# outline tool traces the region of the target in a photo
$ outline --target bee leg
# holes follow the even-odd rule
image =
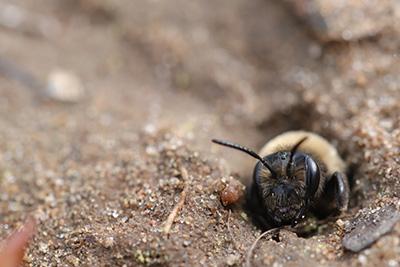
[[[335,172],[331,177],[330,181],[328,182],[331,183],[334,187],[334,194],[335,202],[337,210],[341,212],[347,210],[349,201],[349,195],[350,191],[348,181],[348,179],[346,175],[340,172]]]

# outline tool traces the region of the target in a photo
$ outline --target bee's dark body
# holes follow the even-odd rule
[[[316,210],[320,214],[328,214],[336,210],[341,211],[346,210],[349,197],[349,190],[346,176],[342,173],[344,165],[334,148],[321,137],[311,133],[300,131],[283,133],[266,144],[260,154],[265,156],[260,156],[248,149],[240,146],[222,141],[213,140],[217,143],[241,150],[261,160],[255,166],[253,174],[253,182],[247,194],[247,207],[252,213],[257,224],[264,229],[289,224],[293,225],[303,218],[308,210]]]

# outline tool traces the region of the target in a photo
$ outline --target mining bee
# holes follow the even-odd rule
[[[303,131],[289,131],[277,136],[265,144],[259,154],[246,147],[226,141],[212,139],[215,143],[242,151],[259,160],[254,169],[253,176],[253,183],[248,191],[247,206],[256,222],[264,229],[286,225],[296,225],[300,220],[304,219],[307,211],[311,210],[324,215],[347,210],[349,199],[349,189],[348,180],[345,174],[345,164],[334,147],[322,137],[314,133]]]

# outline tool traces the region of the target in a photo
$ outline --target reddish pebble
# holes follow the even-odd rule
[[[220,197],[221,201],[224,206],[228,206],[236,203],[243,196],[244,192],[244,185],[239,181],[231,177],[230,177],[226,183],[226,185],[224,189],[220,192]]]

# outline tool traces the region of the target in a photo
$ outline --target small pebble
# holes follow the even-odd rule
[[[359,261],[361,265],[366,265],[367,263],[367,257],[364,255],[359,255],[358,257],[358,261]]]
[[[221,201],[224,206],[228,206],[237,203],[239,199],[243,196],[245,187],[244,186],[241,182],[231,177],[227,180],[225,188],[220,192],[220,197]]]
[[[104,242],[104,247],[107,248],[111,248],[115,243],[115,241],[113,237],[107,237]]]
[[[73,103],[80,101],[84,97],[85,93],[84,87],[81,81],[78,76],[68,71],[64,70],[54,70],[49,73],[48,77],[47,88],[47,96],[56,101]]]
[[[146,154],[149,155],[158,155],[158,151],[156,147],[154,146],[147,146],[145,150]]]
[[[336,222],[336,223],[340,228],[344,228],[345,224],[345,223],[342,219],[338,219]]]
[[[239,263],[240,257],[240,255],[236,254],[231,254],[226,257],[226,264],[229,266],[233,266]]]
[[[68,255],[66,258],[67,262],[73,265],[74,266],[80,266],[80,262],[79,258],[76,257],[72,255]]]

